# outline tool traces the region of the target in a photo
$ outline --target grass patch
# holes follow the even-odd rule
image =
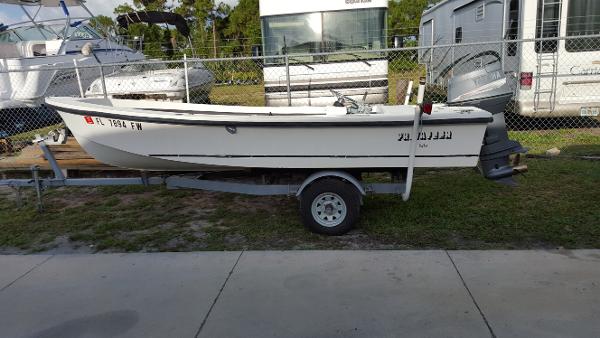
[[[224,85],[214,86],[210,94],[210,99],[212,104],[232,105],[251,106],[265,106],[265,96],[264,85],[259,84],[257,85]]]
[[[600,248],[600,206],[598,202],[600,183],[600,162],[557,158],[552,160],[532,159],[528,162],[531,172],[520,179],[520,186],[516,188],[505,187],[483,179],[472,169],[450,170],[422,170],[417,174],[412,199],[404,204],[398,196],[370,196],[366,198],[358,228],[346,236],[332,238],[315,235],[304,229],[299,220],[296,199],[283,197],[252,197],[230,194],[221,194],[198,191],[135,187],[63,188],[49,190],[44,197],[45,213],[36,212],[34,191],[25,190],[25,206],[18,211],[8,190],[0,190],[0,251],[38,252],[65,245],[64,241],[58,243],[56,238],[68,238],[66,246],[92,248],[91,251],[173,251],[263,249],[395,249],[424,248],[463,249],[548,248],[561,246],[568,248]]]
[[[470,170],[449,171],[420,175],[415,183],[413,197],[408,203],[400,204],[387,197],[376,197],[368,199],[364,209],[362,229],[383,243],[402,243],[417,247],[456,249],[519,248],[541,248],[562,246],[572,248],[600,248],[600,222],[597,217],[600,213],[597,192],[600,185],[600,162],[557,160],[535,160],[529,162],[531,173],[520,179],[520,186],[516,188],[506,187],[482,180]]]
[[[548,150],[555,147],[559,149],[566,154],[577,156],[583,155],[596,156],[600,156],[600,131],[596,129],[562,129],[560,130],[536,131],[513,131],[509,132],[510,138],[520,142],[525,146],[529,148],[529,153],[536,154],[543,154]]]

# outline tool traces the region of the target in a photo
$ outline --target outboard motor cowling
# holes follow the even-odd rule
[[[448,105],[457,106],[473,106],[490,112],[493,116],[493,121],[488,125],[480,155],[480,162],[482,173],[486,178],[507,184],[516,184],[511,176],[528,171],[526,166],[520,166],[516,163],[510,163],[510,155],[519,154],[527,152],[518,142],[510,140],[507,131],[504,113],[506,106],[513,96],[512,79],[503,72],[500,63],[495,63],[469,73],[451,78],[448,85]]]

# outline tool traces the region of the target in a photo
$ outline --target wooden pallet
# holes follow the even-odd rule
[[[60,167],[64,170],[124,170],[119,168],[107,165],[96,160],[82,149],[74,138],[70,138],[66,144],[58,145],[48,145],[54,155]],[[0,155],[0,171],[18,171],[29,170],[31,166],[38,165],[40,169],[47,170],[51,169],[49,163],[45,158],[41,148],[37,145],[30,145],[24,148],[16,155]]]

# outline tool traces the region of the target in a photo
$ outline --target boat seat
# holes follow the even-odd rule
[[[19,48],[13,43],[1,43],[0,46],[0,59],[16,58],[20,58],[21,56],[19,52]]]

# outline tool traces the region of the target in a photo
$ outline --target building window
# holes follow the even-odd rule
[[[455,43],[462,43],[463,39],[463,32],[462,27],[457,27],[455,33]]]
[[[505,37],[506,40],[518,40],[520,13],[519,0],[511,0],[509,6],[509,13],[507,29]],[[518,51],[518,44],[515,42],[507,43],[507,56],[516,56]]]
[[[571,0],[568,7],[567,32],[567,36],[600,35],[600,1],[596,0]],[[567,39],[565,45],[567,51],[572,52],[597,51],[600,50],[600,37],[592,37],[590,38],[581,38]]]

